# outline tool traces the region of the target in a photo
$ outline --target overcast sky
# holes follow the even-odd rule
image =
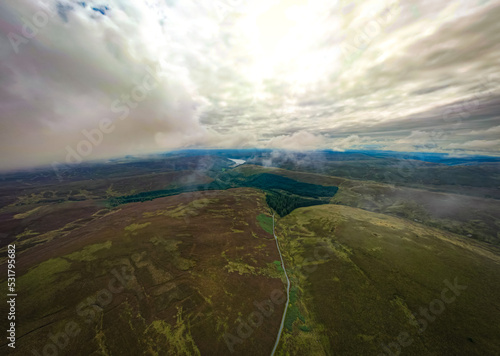
[[[500,0],[375,0],[307,1],[235,0],[63,1],[18,0],[1,3],[0,8],[0,125],[1,169],[138,154],[192,147],[242,148],[251,147],[342,150],[367,148],[404,151],[500,154]]]

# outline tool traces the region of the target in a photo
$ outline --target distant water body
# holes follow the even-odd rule
[[[235,159],[227,158],[230,160],[234,162],[235,162],[235,166],[237,166],[242,164],[246,162],[246,160],[239,159]]]

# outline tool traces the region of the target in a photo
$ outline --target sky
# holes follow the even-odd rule
[[[277,0],[161,0],[129,1],[17,0],[0,3],[0,169],[14,169],[45,164],[70,163],[129,155],[138,155],[184,148],[264,148],[302,150],[323,149],[373,149],[403,151],[446,152],[454,155],[473,154],[500,155],[500,0],[341,0],[337,1]]]

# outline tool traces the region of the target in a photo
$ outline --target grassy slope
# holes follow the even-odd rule
[[[110,214],[95,219],[65,236],[33,247],[18,256],[17,274],[18,310],[18,343],[15,354],[28,355],[33,348],[40,352],[46,343],[50,343],[49,333],[56,334],[64,330],[68,322],[75,321],[81,330],[78,336],[72,338],[61,354],[120,354],[124,353],[158,355],[168,354],[177,355],[213,354],[222,355],[230,354],[223,339],[225,331],[237,335],[238,317],[247,318],[255,309],[253,303],[268,299],[273,290],[285,290],[280,274],[274,263],[279,257],[273,237],[260,226],[256,218],[267,211],[264,194],[254,189],[241,188],[224,191],[199,192],[163,198],[149,202],[124,205]],[[272,348],[279,325],[280,311],[276,308],[272,317],[268,319],[240,344],[236,344],[235,351],[242,355],[268,354]],[[109,283],[114,276],[112,271],[124,268],[131,277],[124,291],[112,295],[111,302],[103,290],[109,290]],[[6,281],[1,281],[2,290],[6,290]],[[2,345],[0,351],[5,353],[7,346]],[[0,310],[6,316],[4,304]]]
[[[157,173],[143,175],[137,174],[131,177],[97,178],[92,180],[66,181],[57,184],[47,185],[40,183],[36,184],[16,183],[3,184],[0,188],[0,200],[6,200],[0,207],[0,250],[8,244],[18,240],[20,235],[29,230],[35,232],[40,235],[46,232],[65,227],[65,225],[73,222],[78,225],[85,223],[82,219],[90,219],[93,213],[105,207],[105,199],[110,197],[168,188],[174,188],[184,184],[200,184],[209,183],[212,179],[202,173],[188,170]],[[38,210],[31,214],[28,219],[17,219],[15,215],[25,214],[38,208]],[[31,236],[24,235],[21,241]],[[37,242],[31,241],[29,246]]]
[[[481,163],[477,160],[474,164],[454,165],[450,166],[445,164],[429,162],[405,158],[385,157],[376,157],[364,154],[358,154],[341,157],[330,154],[325,155],[319,152],[314,153],[310,152],[302,154],[298,153],[272,157],[271,164],[276,167],[280,167],[288,170],[324,174],[356,180],[369,180],[391,184],[403,185],[408,187],[419,188],[483,197],[493,197],[500,200],[500,192],[498,188],[500,182],[498,173],[500,166],[498,162]],[[262,157],[248,159],[247,163],[263,164],[267,160]]]
[[[352,180],[318,174],[297,172],[276,168],[267,168],[259,166],[243,165],[235,169],[243,174],[250,175],[258,173],[269,172],[312,184],[332,185],[340,187],[337,193],[332,199],[332,203],[365,209],[370,211],[399,216],[431,226],[440,228],[478,240],[500,245],[500,201],[496,199],[488,199],[455,194],[435,192],[419,189],[397,186],[370,181]]]
[[[264,214],[261,214],[257,216],[257,219],[261,227],[267,232],[271,234],[273,233],[273,222],[272,217],[268,216]]]
[[[17,256],[21,267],[19,290],[23,296],[20,318],[24,321],[18,336],[25,350],[46,345],[48,332],[58,332],[67,320],[80,320],[75,310],[77,303],[105,288],[111,276],[108,271],[116,265],[134,267],[134,278],[126,292],[115,296],[112,303],[96,314],[103,317],[99,323],[83,324],[82,332],[64,351],[105,353],[120,350],[145,350],[148,354],[162,353],[159,347],[168,347],[175,354],[217,351],[220,355],[229,352],[221,340],[222,330],[235,330],[238,316],[246,317],[254,310],[252,302],[267,299],[272,288],[283,288],[278,258],[272,238],[263,231],[269,229],[269,219],[259,221],[257,217],[267,211],[262,194],[250,189],[236,189],[226,192],[197,193],[190,198],[185,194],[141,204],[131,204],[109,212],[97,201],[49,203],[43,195],[29,195],[17,205],[3,208],[0,219],[9,233],[27,234],[16,239],[26,250]],[[472,287],[456,300],[403,354],[446,354],[435,345],[456,342],[460,352],[497,351],[483,346],[499,344],[490,334],[497,331],[493,317],[498,318],[498,304],[488,296],[498,294],[498,281],[491,271],[499,271],[489,260],[490,253],[470,240],[461,247],[426,235],[451,236],[408,221],[339,206],[299,209],[283,220],[280,230],[287,234],[285,242],[293,288],[290,308],[286,321],[285,348],[293,354],[305,353],[375,354],[383,352],[380,342],[391,343],[407,326],[408,309],[414,312],[439,296],[445,278],[466,277]],[[391,186],[385,184],[244,165],[234,170],[248,174],[271,172],[309,183],[340,186],[333,202],[405,217],[444,227],[456,227],[463,232],[495,236],[498,230],[498,201]],[[132,189],[152,189],[177,182],[190,171],[177,175],[151,175],[151,185],[135,177],[118,182],[100,181],[88,193],[79,190],[91,181],[71,183],[55,190],[52,196],[92,198],[128,192]],[[281,309],[235,349],[240,354],[265,354],[272,345],[281,315]],[[316,244],[329,246],[334,255],[327,262],[317,264],[314,274],[304,267],[300,271],[301,258],[313,258]],[[27,269],[40,263],[33,273],[22,276]],[[138,301],[139,289],[148,297]],[[163,274],[173,279],[164,282]]]
[[[293,286],[298,289],[296,302],[289,307],[298,309],[293,331],[285,331],[279,354],[373,355],[384,353],[381,345],[393,343],[401,332],[407,332],[414,342],[402,350],[403,355],[491,355],[500,353],[500,301],[500,257],[485,249],[479,243],[402,219],[337,205],[325,205],[298,209],[279,221],[277,231]],[[451,304],[445,304],[445,310],[422,332],[410,322],[412,313],[419,313],[419,307],[428,307],[433,300],[440,299],[445,279],[452,280],[468,287]]]

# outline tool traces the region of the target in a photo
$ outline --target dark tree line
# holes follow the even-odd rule
[[[248,186],[259,188],[266,190],[276,189],[283,190],[296,195],[315,198],[322,197],[332,197],[338,191],[338,187],[332,186],[326,186],[301,182],[285,177],[273,174],[264,173],[254,176],[252,176],[244,183]]]
[[[326,201],[315,199],[306,198],[294,195],[291,195],[280,192],[273,191],[266,193],[266,201],[269,206],[274,210],[282,217],[290,213],[297,208],[310,206],[323,204],[327,203]]]
[[[248,177],[232,173],[222,174],[210,183],[203,185],[192,185],[175,188],[142,192],[137,194],[110,198],[107,203],[112,207],[122,204],[147,201],[163,197],[189,192],[208,190],[223,190],[238,187],[252,187],[261,189],[266,192],[266,200],[269,206],[277,212],[280,216],[284,216],[288,214],[296,208],[327,203],[329,198],[333,196],[337,192],[338,188],[334,186],[325,186],[300,182],[289,178],[273,174],[262,173]],[[317,199],[321,197],[328,198],[324,200]]]

